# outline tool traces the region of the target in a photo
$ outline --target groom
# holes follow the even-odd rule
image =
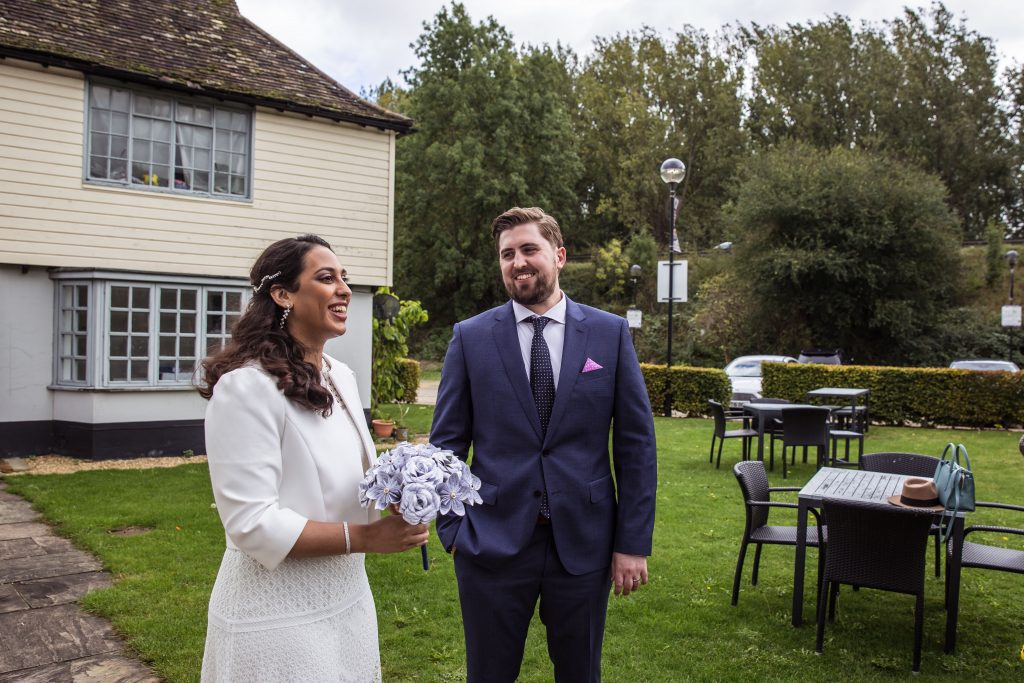
[[[650,404],[625,319],[569,300],[559,288],[558,277],[567,257],[557,220],[538,208],[512,208],[496,218],[492,225],[503,281],[512,301],[455,325],[444,364],[430,441],[466,460],[472,447],[471,469],[481,480],[482,505],[467,508],[465,517],[450,516],[437,519],[438,538],[453,555],[463,615],[469,683],[512,683],[519,674],[527,631],[538,600],[557,682],[599,682],[602,641],[610,583],[617,595],[627,595],[649,581],[646,560],[651,551],[656,485],[656,447]]]

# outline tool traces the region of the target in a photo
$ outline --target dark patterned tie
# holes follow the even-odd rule
[[[546,435],[555,395],[554,379],[549,348],[542,333],[550,318],[534,316],[531,319],[534,327],[534,334],[531,347],[531,362],[530,383],[542,429],[542,433]],[[546,489],[542,497],[540,513],[545,518],[550,518],[550,511]]]

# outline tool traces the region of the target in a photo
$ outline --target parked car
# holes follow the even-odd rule
[[[745,402],[762,397],[762,362],[797,363],[797,358],[781,355],[749,355],[735,358],[724,369],[730,380],[732,387],[732,403],[739,403]]]
[[[1017,364],[1009,361],[990,359],[974,359],[970,360],[955,360],[948,366],[952,369],[958,369],[989,372],[1005,371],[1008,372],[1019,372],[1020,370]]]
[[[798,358],[798,362],[803,363],[813,363],[829,365],[842,365],[842,353],[841,349],[806,349],[801,351]]]

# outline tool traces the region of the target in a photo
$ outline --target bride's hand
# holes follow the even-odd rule
[[[429,537],[429,528],[427,524],[409,525],[400,515],[392,514],[366,526],[365,552],[386,553],[399,552],[427,544]]]

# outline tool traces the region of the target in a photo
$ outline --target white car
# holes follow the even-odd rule
[[[953,361],[949,367],[953,369],[993,372],[998,371],[1019,372],[1020,368],[1015,363],[1008,361],[989,359],[979,359],[975,360],[961,360]]]
[[[730,380],[733,394],[732,399],[733,403],[749,401],[761,397],[762,385],[762,362],[794,363],[798,362],[796,358],[782,355],[750,355],[735,358],[724,369]]]

